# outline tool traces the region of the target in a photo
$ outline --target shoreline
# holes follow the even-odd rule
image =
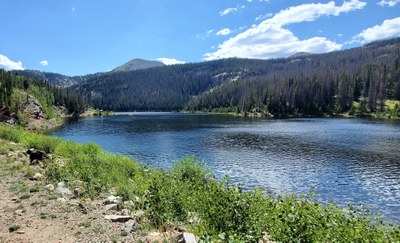
[[[23,130],[15,127],[0,125],[0,150],[2,173],[13,173],[29,179],[40,173],[38,188],[25,194],[17,194],[21,202],[35,197],[38,190],[43,199],[55,192],[46,192],[45,188],[50,184],[59,186],[62,182],[66,183],[63,187],[71,191],[71,196],[58,200],[63,194],[55,194],[54,201],[45,204],[71,208],[66,213],[78,212],[74,227],[70,228],[70,236],[74,239],[85,239],[110,240],[110,229],[118,240],[137,240],[140,235],[147,237],[152,234],[165,237],[170,240],[182,231],[194,233],[199,239],[220,240],[232,238],[241,241],[251,239],[263,242],[281,241],[290,239],[294,241],[331,241],[335,239],[346,241],[391,241],[400,239],[398,225],[374,222],[350,208],[341,208],[331,204],[323,205],[310,197],[289,195],[273,197],[260,191],[243,192],[236,187],[217,180],[203,164],[193,158],[186,158],[176,163],[171,171],[148,168],[129,158],[112,154],[104,151],[96,144],[80,144]],[[140,226],[133,232],[117,234],[127,225],[114,223],[108,229],[110,223],[103,213],[130,217]],[[14,214],[18,209],[13,208],[6,213],[11,220],[7,222],[10,233],[1,232],[0,237],[7,239],[18,239],[18,234],[10,230],[14,220],[24,219]],[[46,154],[46,159],[33,163],[25,152],[29,148],[34,148]],[[112,211],[104,211],[103,201],[110,196],[121,197],[120,201]],[[20,228],[27,236],[32,229],[19,222]],[[54,220],[63,222],[61,214],[53,212]],[[95,233],[93,226],[103,225],[104,231]],[[26,210],[33,214],[34,210],[24,203]],[[80,216],[83,208],[88,216]],[[325,228],[330,224],[337,224],[334,228]],[[89,239],[83,232],[92,234]],[[229,238],[219,238],[222,233]],[[332,231],[330,235],[326,235],[326,230]],[[11,178],[2,176],[0,181],[6,178]]]

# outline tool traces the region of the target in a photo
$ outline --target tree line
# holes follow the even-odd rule
[[[28,99],[28,95],[31,95],[38,99],[43,107],[48,109],[52,109],[52,106],[65,106],[70,114],[81,114],[86,108],[86,103],[83,97],[73,90],[60,88],[52,85],[48,82],[37,79],[33,79],[0,69],[0,107],[6,109],[10,112],[17,112],[24,101]],[[23,94],[26,98],[21,97]],[[17,91],[23,91],[21,92],[15,92]]]
[[[267,60],[262,60],[231,58],[205,62],[152,68],[141,70],[111,73],[95,77],[73,87],[76,91],[80,93],[94,106],[105,110],[124,111],[176,111],[184,109],[192,111],[201,110],[205,111],[220,110],[240,113],[258,111],[268,114],[283,116],[294,115],[318,115],[344,112],[352,110],[359,113],[381,109],[385,99],[398,99],[398,60],[400,56],[400,38],[371,43],[362,47],[328,53]]]

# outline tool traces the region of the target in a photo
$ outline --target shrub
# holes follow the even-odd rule
[[[11,141],[16,142],[20,142],[22,134],[24,132],[22,128],[18,127],[13,127],[8,125],[0,124],[0,138]]]

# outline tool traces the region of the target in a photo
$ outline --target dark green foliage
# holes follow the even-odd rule
[[[47,119],[54,118],[53,106],[63,106],[67,108],[69,113],[78,115],[86,109],[86,104],[82,96],[79,95],[75,92],[69,90],[65,90],[51,85],[47,82],[41,80],[28,78],[11,72],[6,72],[0,68],[0,108],[5,107],[10,112],[14,112],[20,120],[24,119],[20,114],[20,109],[27,101],[30,95],[36,98],[40,103]]]
[[[400,38],[375,42],[359,48],[323,54],[267,60],[238,59],[234,58],[191,64],[169,66],[133,71],[110,73],[89,79],[74,88],[85,96],[87,100],[97,107],[105,110],[128,111],[154,110],[159,111],[173,111],[185,109],[191,111],[205,111],[232,112],[244,114],[251,113],[260,113],[264,115],[285,116],[318,116],[329,114],[349,112],[352,108],[353,101],[365,100],[365,112],[369,113],[384,110],[384,99],[400,99],[400,58],[399,54]]]

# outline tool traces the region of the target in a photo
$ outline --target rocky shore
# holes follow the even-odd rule
[[[181,226],[160,231],[143,227],[140,223],[144,216],[143,212],[130,210],[135,201],[123,201],[121,197],[114,196],[112,191],[95,200],[80,197],[80,181],[61,181],[57,183],[49,183],[46,179],[46,165],[50,162],[63,163],[64,159],[35,150],[28,150],[19,144],[3,140],[0,140],[0,199],[0,242],[165,242],[196,242],[196,237]],[[75,189],[70,190],[72,184]]]

